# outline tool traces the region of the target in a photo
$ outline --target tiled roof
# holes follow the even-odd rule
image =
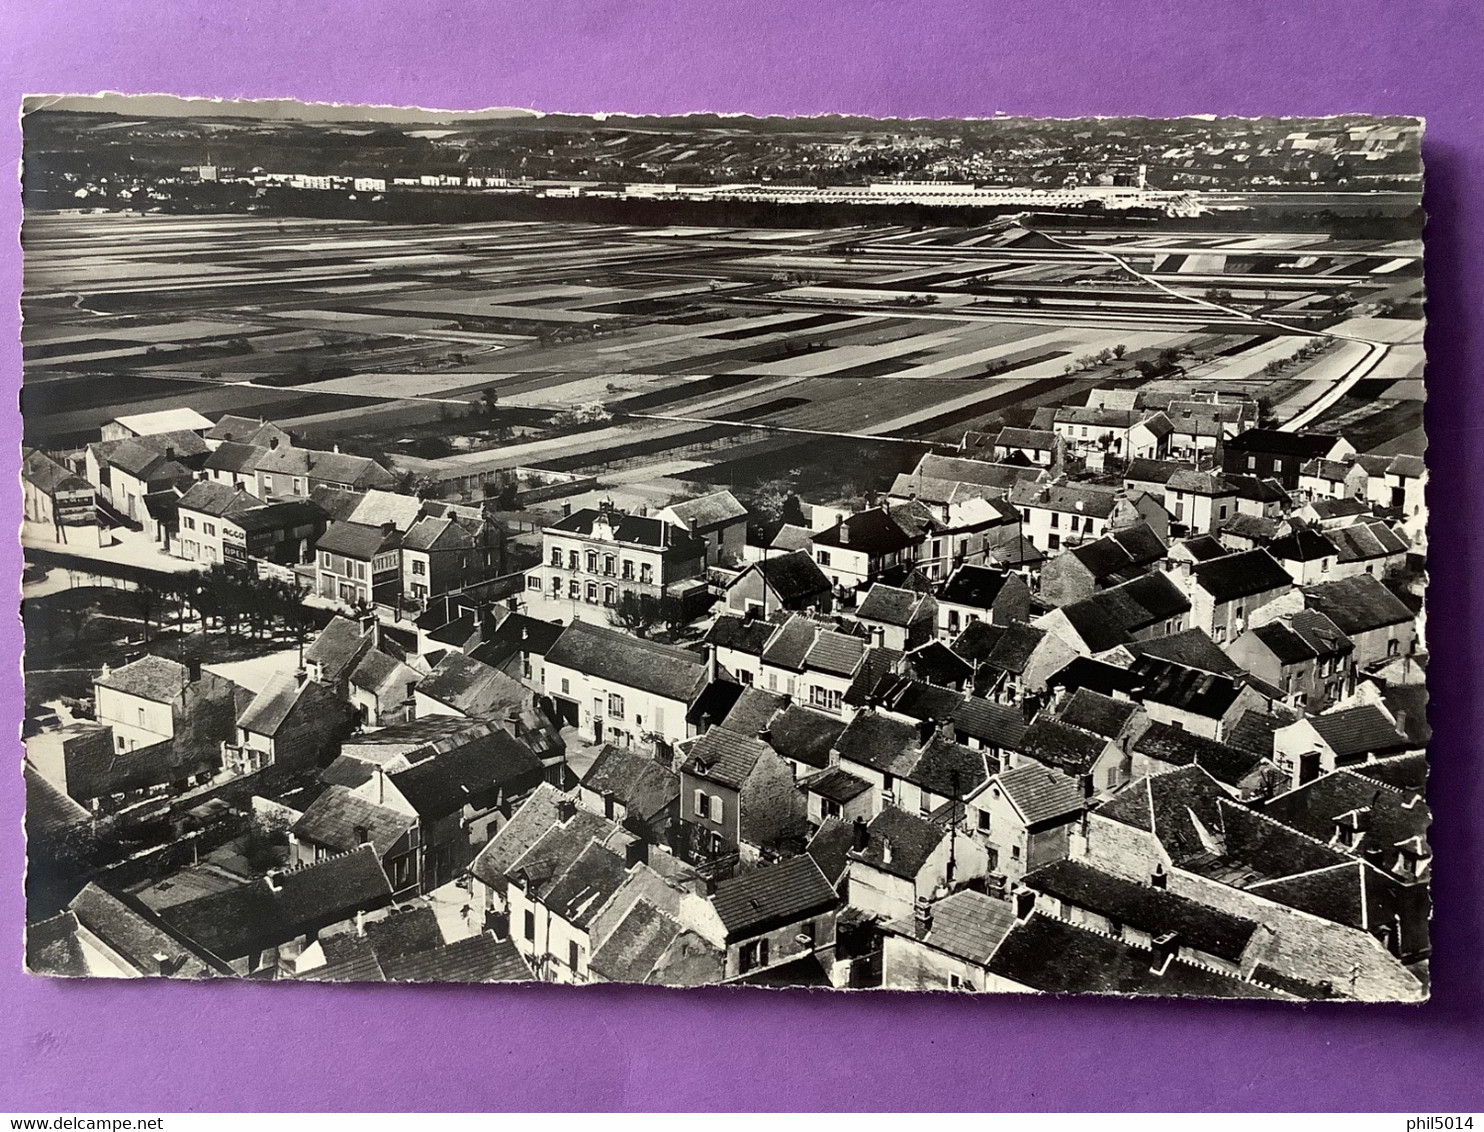
[[[418,685],[417,692],[472,718],[503,718],[523,704],[527,694],[522,686],[504,673],[462,653],[450,650]]]
[[[840,718],[799,705],[791,705],[771,722],[769,743],[780,756],[807,766],[823,767],[828,765],[831,750],[848,725]]]
[[[387,981],[426,983],[480,983],[526,981],[534,977],[511,939],[499,940],[487,932],[429,950],[395,958],[384,958],[380,963]]]
[[[373,489],[366,491],[348,518],[352,522],[367,526],[379,527],[390,521],[398,530],[407,531],[417,521],[422,509],[422,502],[411,495]]]
[[[1283,665],[1297,664],[1313,659],[1318,655],[1305,639],[1281,621],[1273,621],[1251,630],[1253,636],[1264,645],[1273,656]]]
[[[777,623],[759,618],[748,618],[740,616],[722,615],[715,620],[703,639],[705,643],[746,653],[753,656],[761,656],[768,641],[779,628]]]
[[[1168,724],[1153,722],[1134,744],[1133,751],[1174,766],[1198,765],[1220,781],[1227,782],[1234,771],[1243,777],[1258,765],[1261,757],[1229,745]]]
[[[1081,514],[1106,519],[1111,515],[1118,497],[1117,489],[1074,484],[1020,483],[1010,492],[1009,501],[1018,507],[1043,509],[1066,513]]]
[[[667,558],[685,560],[705,557],[706,543],[682,527],[656,518],[631,514],[614,509],[606,510],[583,508],[560,520],[548,529],[593,538],[595,527],[601,530],[605,520],[615,543],[624,543],[664,550]]]
[[[550,911],[580,930],[588,928],[597,914],[629,877],[625,858],[592,840],[557,875],[538,897]]]
[[[755,735],[767,728],[774,718],[790,705],[786,696],[754,686],[745,687],[734,705],[722,722],[723,726],[734,732]]]
[[[867,826],[868,838],[864,849],[852,849],[849,854],[851,862],[860,862],[897,877],[915,881],[933,852],[950,833],[947,827],[888,804]]]
[[[723,489],[698,497],[672,504],[667,508],[693,531],[706,531],[718,526],[744,519],[748,514],[747,510],[731,492]]]
[[[869,703],[876,695],[879,688],[904,662],[904,653],[884,646],[868,647],[861,664],[843,697],[844,702],[853,707],[860,707]]]
[[[1218,782],[1198,765],[1135,780],[1094,811],[1096,815],[1155,834],[1176,864],[1210,853],[1204,834],[1217,835],[1221,829],[1222,813],[1219,802],[1228,796]]]
[[[605,745],[582,779],[582,785],[588,790],[621,803],[627,812],[646,822],[661,813],[680,796],[680,779],[669,768],[635,751]]]
[[[818,626],[806,616],[795,615],[788,618],[769,640],[762,653],[762,658],[765,663],[798,671],[803,671],[806,657],[818,631]]]
[[[248,473],[255,470],[264,454],[269,450],[265,447],[246,443],[224,442],[208,455],[203,465],[207,470],[238,473]]]
[[[915,763],[902,776],[919,786],[922,790],[936,796],[951,799],[962,799],[987,780],[989,773],[985,754],[941,736],[934,736],[924,747]]]
[[[1354,636],[1371,630],[1411,621],[1414,615],[1406,605],[1371,574],[1358,574],[1350,578],[1303,587],[1306,605],[1325,614],[1347,635]]]
[[[920,744],[918,730],[915,725],[871,711],[864,711],[856,714],[839,736],[835,745],[841,760],[854,762],[882,772],[897,773],[910,765]]]
[[[907,669],[916,676],[929,682],[945,686],[957,686],[972,678],[973,667],[941,641],[933,640],[907,652],[904,659]]]
[[[1086,796],[1079,780],[1057,770],[1034,764],[1027,764],[998,774],[991,781],[991,789],[998,787],[1021,814],[1028,826],[1064,819],[1080,813],[1086,807]]]
[[[648,900],[640,899],[634,902],[620,921],[592,953],[588,966],[609,981],[621,983],[642,983],[648,980],[666,951],[683,931],[678,923]]]
[[[378,858],[384,858],[399,839],[418,824],[416,816],[376,804],[359,796],[346,786],[331,785],[307,808],[291,830],[297,838],[336,852],[346,852],[368,841],[375,847]]]
[[[327,678],[333,682],[344,676],[359,657],[363,646],[369,644],[361,624],[355,620],[337,614],[330,621],[305,651],[304,658],[306,662],[316,664],[322,667]]]
[[[207,440],[266,446],[273,437],[278,437],[281,444],[288,434],[277,425],[258,419],[229,414],[221,417],[204,435]]]
[[[1129,462],[1123,477],[1126,482],[1164,484],[1179,471],[1187,469],[1188,465],[1173,461],[1154,460],[1145,458],[1137,458]]]
[[[1334,528],[1327,532],[1338,551],[1338,561],[1342,563],[1360,562],[1402,554],[1408,550],[1408,544],[1392,531],[1384,521],[1378,520],[1370,522],[1359,522],[1346,527]]]
[[[1008,750],[1021,750],[1027,725],[1023,714],[1017,709],[976,696],[970,695],[965,697],[953,711],[951,718],[957,731],[990,747]]]
[[[1243,713],[1232,726],[1226,736],[1228,744],[1264,758],[1272,758],[1274,751],[1273,733],[1288,721],[1259,711],[1248,710]]]
[[[156,917],[135,903],[123,899],[90,882],[68,903],[67,910],[81,927],[102,941],[141,973],[159,973],[161,964],[157,956],[163,956],[170,975],[182,977],[198,977],[226,972],[221,966],[187,946],[157,922]]]
[[[392,890],[373,847],[368,845],[327,860],[176,905],[160,913],[175,930],[224,960],[232,960],[285,942],[351,916],[355,911],[376,909],[391,901]]]
[[[1360,835],[1355,852],[1388,871],[1393,865],[1399,844],[1415,838],[1427,839],[1432,813],[1419,792],[1387,786],[1368,776],[1373,764],[1364,764],[1352,769],[1343,769],[1326,774],[1263,803],[1262,810],[1271,817],[1318,840],[1329,842],[1335,837],[1337,822],[1347,819]]]
[[[870,783],[857,777],[838,767],[834,767],[810,775],[800,780],[799,787],[806,792],[818,794],[822,797],[842,805],[851,801],[872,788]]]
[[[475,545],[474,539],[462,524],[452,519],[425,517],[414,522],[404,535],[401,544],[403,549],[428,553],[428,552],[467,549]]]
[[[182,407],[150,412],[117,416],[115,422],[142,436],[179,432],[204,432],[212,428],[212,422],[194,409]]]
[[[1338,549],[1332,540],[1317,530],[1305,527],[1298,527],[1289,534],[1271,543],[1267,549],[1271,556],[1281,561],[1305,562],[1322,560],[1337,555]]]
[[[1161,969],[1150,950],[1037,912],[1015,925],[989,962],[990,973],[1042,993],[1145,995],[1183,997],[1276,999],[1289,996],[1195,964],[1173,959]]]
[[[1365,754],[1391,753],[1406,748],[1407,742],[1396,730],[1394,725],[1379,708],[1369,704],[1307,717],[1307,721],[1340,759],[1349,758]]]
[[[293,674],[275,673],[243,712],[238,715],[237,726],[243,730],[266,736],[274,736],[306,690],[311,686],[307,683],[301,684]]]
[[[481,642],[470,655],[480,662],[497,668],[517,654],[522,653],[544,656],[560,636],[565,626],[519,613],[509,613],[492,632],[485,634]]]
[[[534,787],[541,779],[544,769],[541,762],[526,745],[499,728],[486,727],[451,741],[447,748],[414,763],[406,769],[389,774],[390,781],[424,819],[446,816],[499,791],[516,795]]]
[[[834,890],[810,855],[802,854],[773,865],[720,883],[711,901],[724,926],[728,940],[742,938],[833,910],[839,902]]]
[[[641,640],[618,631],[597,626],[584,621],[575,621],[565,629],[546,655],[546,663],[579,671],[591,676],[688,704],[699,692],[705,680],[705,662],[695,653],[650,641]]]
[[[904,627],[912,625],[924,608],[924,595],[911,591],[878,583],[872,585],[855,611],[856,619]]]
[[[966,564],[955,570],[945,582],[939,596],[942,601],[983,610],[989,609],[999,595],[1010,575],[1005,571],[970,564]]]
[[[859,666],[866,650],[866,644],[858,638],[829,630],[820,630],[805,658],[806,669],[844,677],[852,676]]]
[[[364,654],[350,673],[349,680],[352,685],[376,696],[379,701],[385,699],[396,703],[412,697],[408,685],[416,685],[421,679],[420,674],[402,662],[382,651],[371,649]]]
[[[1242,668],[1219,647],[1203,629],[1195,628],[1144,641],[1132,642],[1125,646],[1134,657],[1147,656],[1157,658],[1204,671],[1233,675],[1243,672]]]
[[[1155,938],[1173,932],[1176,946],[1196,950],[1234,963],[1240,961],[1258,926],[1256,921],[1227,913],[1163,889],[1121,878],[1077,860],[1061,860],[1026,874],[1023,884],[1075,908],[1092,912]]]
[[[1022,742],[1023,751],[1028,756],[1047,766],[1056,768],[1075,776],[1088,774],[1109,743],[1104,737],[1065,724],[1043,713],[1035,718],[1028,727]]]
[[[96,677],[96,683],[100,686],[159,703],[171,703],[189,683],[189,671],[184,664],[148,653],[139,659]]]
[[[1131,670],[1142,682],[1142,695],[1145,700],[1174,707],[1213,719],[1220,719],[1236,700],[1242,686],[1233,678],[1189,668],[1152,657],[1145,656],[1136,660]]]
[[[1269,454],[1309,459],[1326,456],[1341,438],[1332,435],[1298,432],[1284,432],[1272,429],[1248,429],[1225,443],[1228,450]]]
[[[1226,602],[1290,586],[1293,581],[1288,572],[1266,551],[1260,548],[1209,560],[1194,566],[1192,572],[1193,579],[1218,602]]]
[[[837,817],[827,817],[807,845],[806,852],[814,860],[831,884],[837,884],[844,875],[849,863],[849,852],[853,845],[854,833],[852,825]]]
[[[768,753],[768,746],[754,736],[737,734],[724,727],[713,727],[695,742],[682,768],[686,772],[739,790],[760,759]]]
[[[1116,699],[1086,688],[1078,688],[1057,714],[1061,722],[1110,739],[1118,737],[1138,710],[1138,706],[1130,701]]]
[[[935,901],[931,907],[931,919],[926,931],[916,919],[891,923],[887,930],[915,939],[937,950],[977,965],[985,965],[1017,922],[1008,901],[994,899],[981,893],[966,889]]]
[[[841,523],[817,532],[813,535],[812,542],[815,547],[840,548],[860,552],[874,558],[895,553],[915,544],[920,539],[907,533],[884,508],[873,508],[850,516]],[[842,529],[848,532],[848,538],[842,538]]]
[[[400,536],[394,531],[389,534],[380,527],[373,527],[346,521],[331,522],[316,544],[316,550],[326,551],[360,560],[369,560],[382,550],[396,547],[399,543]]]
[[[542,782],[478,854],[470,867],[471,873],[485,883],[502,891],[509,870],[557,821],[560,792],[549,783]]]

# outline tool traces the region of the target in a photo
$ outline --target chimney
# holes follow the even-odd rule
[[[336,454],[340,454],[341,449],[339,443],[337,442],[332,445],[332,451]]]
[[[174,965],[169,955],[162,952],[154,952],[151,957],[155,967],[155,973],[163,977],[167,977],[172,974],[173,967]]]
[[[202,678],[202,664],[198,656],[187,659],[186,664],[188,679],[190,683],[196,683]]]
[[[168,461],[174,461],[176,458],[176,452],[174,447],[167,445],[165,449],[165,459]]]
[[[1153,938],[1152,943],[1152,955],[1151,971],[1156,974],[1163,974],[1178,951],[1178,934],[1172,931],[1163,933]]]
[[[301,666],[295,671],[295,677],[297,686],[304,686],[308,676],[307,669]]]
[[[1153,888],[1164,890],[1168,888],[1168,875],[1162,863],[1158,863],[1150,876],[1150,883]]]
[[[270,892],[277,893],[281,891],[281,886],[278,876],[271,872],[265,875],[264,880]]]
[[[559,823],[564,824],[570,821],[575,815],[577,807],[574,801],[565,797],[559,800],[557,807],[557,818]]]
[[[914,909],[914,924],[919,937],[925,935],[931,930],[933,919],[932,902],[928,897],[920,896],[916,898]]]
[[[269,440],[268,446],[270,450],[276,450],[279,446],[280,438],[276,436],[271,436]]]
[[[848,522],[842,520],[839,530],[839,542],[841,546],[849,546],[850,534]]]
[[[926,745],[937,731],[937,720],[932,717],[919,721],[917,725],[918,736],[918,740],[921,745]]]
[[[772,732],[770,727],[764,727],[757,732],[757,738],[763,743],[771,745],[771,740]]]
[[[363,824],[358,824],[353,827],[353,838],[356,845],[358,846],[366,844],[370,841],[370,834],[369,827]]]
[[[1036,903],[1037,895],[1035,889],[1021,888],[1016,891],[1013,896],[1014,913],[1017,919],[1022,921],[1028,919],[1032,912]]]
[[[562,514],[564,518],[569,517],[572,513],[572,506],[570,501],[565,501],[562,505]]]
[[[415,680],[406,681],[406,698],[409,700],[414,700],[416,688],[418,682]]]
[[[718,677],[717,647],[713,644],[707,644],[705,655],[705,676],[708,684],[715,682]]]
[[[625,846],[625,863],[628,868],[638,864],[647,864],[649,859],[649,845],[645,840],[636,837]]]
[[[357,937],[364,937],[366,933],[365,929],[366,923],[365,910],[357,910],[355,917],[355,933]]]
[[[869,843],[869,833],[868,824],[864,818],[857,817],[853,823],[852,848],[857,851],[864,851]]]
[[[377,785],[377,804],[384,805],[386,800],[385,793],[385,770],[378,764],[375,769],[375,777]]]
[[[893,849],[892,844],[889,838],[883,838],[882,845],[882,863],[888,865],[892,863],[893,857]]]
[[[380,525],[384,539],[392,536],[397,530],[395,523],[393,521],[387,520]]]

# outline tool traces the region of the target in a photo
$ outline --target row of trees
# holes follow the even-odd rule
[[[147,643],[152,624],[161,629],[167,627],[173,614],[175,625],[184,626],[188,612],[200,620],[204,632],[221,631],[230,644],[243,637],[254,639],[283,634],[301,646],[317,627],[320,619],[304,601],[308,589],[287,579],[260,577],[253,571],[216,566],[204,571],[192,571],[137,583],[138,606]]]
[[[1272,360],[1265,364],[1261,372],[1265,377],[1275,377],[1280,375],[1292,365],[1306,362],[1324,353],[1333,345],[1334,340],[1326,336],[1322,336],[1311,339],[1303,344],[1292,354],[1287,357]]]

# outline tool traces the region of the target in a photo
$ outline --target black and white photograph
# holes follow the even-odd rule
[[[1421,119],[1396,117],[902,119],[591,115],[56,94],[28,99],[23,116],[23,495],[27,970],[38,976],[336,982],[545,983],[1414,1002],[1428,998],[1430,948]]]

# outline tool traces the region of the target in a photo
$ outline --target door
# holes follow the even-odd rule
[[[603,700],[599,697],[594,699],[592,713],[592,729],[595,744],[603,741]]]

